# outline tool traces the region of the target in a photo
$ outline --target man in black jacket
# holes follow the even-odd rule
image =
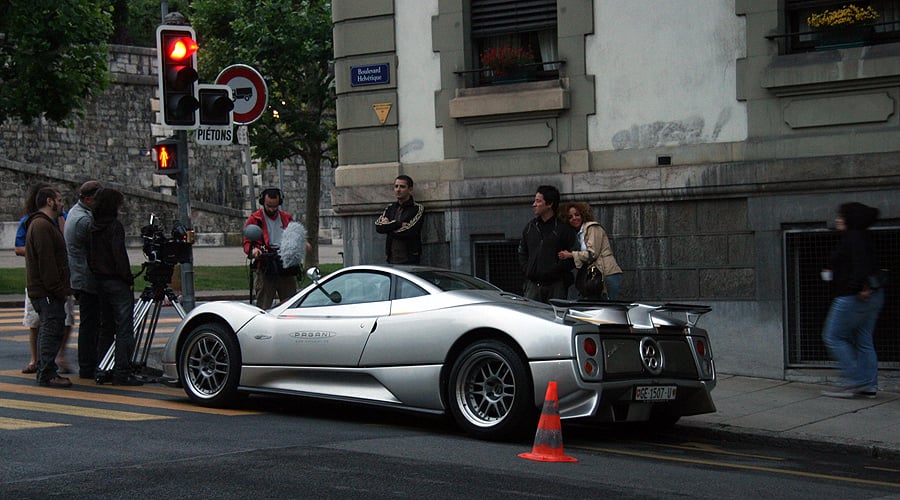
[[[573,250],[576,244],[576,234],[573,228],[559,219],[556,215],[560,199],[559,191],[553,186],[543,185],[538,187],[532,206],[535,217],[525,226],[518,248],[518,254],[520,266],[526,279],[524,290],[524,297],[545,302],[553,298],[563,299],[567,297],[568,278],[575,262],[571,259],[560,260],[557,254],[562,250]]]
[[[393,188],[397,201],[389,205],[375,222],[375,228],[378,233],[386,234],[386,250],[387,262],[391,264],[419,264],[421,256],[421,236],[424,207],[414,201],[412,194],[414,184],[412,178],[406,175],[400,175],[395,179]]]

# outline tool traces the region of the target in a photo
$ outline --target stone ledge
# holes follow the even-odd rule
[[[570,95],[567,80],[553,80],[555,81],[530,82],[497,86],[457,89],[456,96],[449,101],[449,114],[452,119],[468,119],[490,117],[505,117],[512,115],[530,113],[558,113],[570,107]]]

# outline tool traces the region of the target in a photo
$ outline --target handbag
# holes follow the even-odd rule
[[[605,298],[605,283],[603,273],[596,264],[592,264],[586,268],[581,268],[579,275],[582,277],[581,284],[577,287],[582,297],[588,299],[601,300]]]

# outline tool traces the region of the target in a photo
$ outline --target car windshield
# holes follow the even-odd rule
[[[450,271],[429,270],[416,272],[412,273],[445,291],[460,290],[499,290],[497,287],[481,279],[464,274]]]

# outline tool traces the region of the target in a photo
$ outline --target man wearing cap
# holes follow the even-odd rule
[[[112,343],[114,334],[110,308],[102,306],[97,290],[95,278],[89,267],[90,230],[93,219],[92,209],[96,195],[103,187],[99,181],[89,180],[80,186],[77,204],[70,210],[64,232],[66,242],[70,272],[70,283],[73,293],[79,304],[80,314],[78,341],[79,378],[94,379],[99,361]]]

